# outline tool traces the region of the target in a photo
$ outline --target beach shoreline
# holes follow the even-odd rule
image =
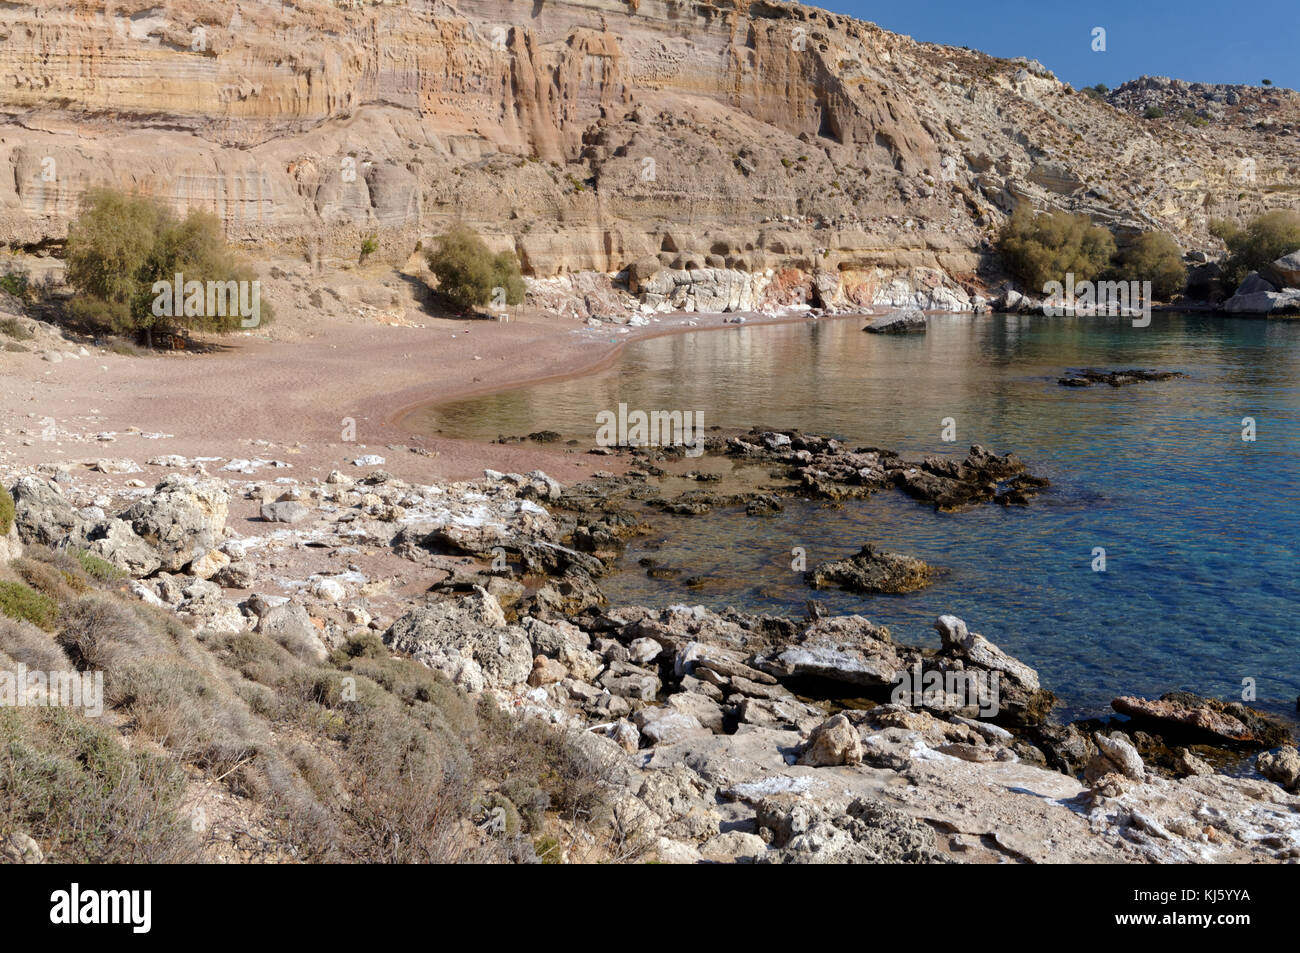
[[[4,354],[0,391],[0,471],[14,471],[40,464],[91,465],[96,459],[174,454],[189,457],[218,456],[235,459],[281,455],[306,477],[320,477],[360,456],[379,454],[397,477],[423,481],[473,478],[486,468],[524,472],[540,467],[564,483],[590,475],[590,463],[539,445],[502,445],[413,433],[406,424],[414,412],[433,404],[596,373],[617,361],[628,343],[661,336],[808,322],[807,315],[702,315],[681,313],[638,328],[604,324],[598,328],[532,313],[509,323],[426,317],[420,327],[344,323],[315,325],[289,339],[268,340],[252,336],[212,341],[209,353],[164,353],[135,357],[92,346],[92,342],[69,338],[56,348]],[[815,320],[861,319],[870,315],[848,314]],[[393,445],[415,448],[417,452],[391,452]]]

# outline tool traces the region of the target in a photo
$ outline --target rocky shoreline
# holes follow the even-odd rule
[[[320,660],[367,630],[395,655],[416,660],[470,693],[491,695],[521,719],[538,718],[575,734],[607,767],[617,824],[661,861],[818,862],[1293,861],[1300,858],[1300,766],[1288,727],[1243,706],[1174,693],[1157,701],[1119,697],[1113,707],[1127,718],[1058,725],[1049,717],[1055,698],[1029,667],[952,615],[938,618],[939,650],[914,648],[862,616],[792,618],[689,606],[609,606],[598,581],[616,565],[625,540],[648,529],[630,501],[701,514],[718,505],[743,505],[757,517],[789,492],[841,501],[895,488],[941,510],[992,503],[1027,505],[1044,484],[1016,458],[973,447],[966,458],[907,461],[888,450],[857,448],[815,434],[759,431],[706,437],[706,454],[746,459],[780,477],[777,486],[738,495],[699,490],[662,499],[655,475],[690,464],[680,448],[623,448],[631,468],[566,487],[542,473],[486,473],[481,481],[411,484],[387,473],[382,457],[359,458],[320,481],[298,481],[283,460],[196,460],[173,456],[37,468],[5,478],[15,501],[14,525],[0,554],[12,560],[26,547],[82,548],[128,575],[122,587],[200,630],[259,633],[302,658]],[[252,531],[242,535],[230,526],[236,513]]]

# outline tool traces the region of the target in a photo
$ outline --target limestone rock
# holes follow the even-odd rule
[[[528,637],[523,628],[508,625],[498,602],[481,587],[475,587],[473,592],[461,599],[410,610],[394,622],[383,635],[384,643],[395,650],[407,653],[429,667],[442,672],[467,691],[477,692],[487,688],[507,688],[524,684],[533,670],[533,655]]]
[[[229,495],[221,481],[199,480],[174,473],[160,481],[150,496],[135,503],[121,514],[121,518],[130,523],[134,532],[158,552],[164,570],[173,572],[181,569],[198,556],[220,547],[228,511]]]
[[[861,740],[857,729],[843,713],[833,716],[814,729],[799,757],[799,763],[813,767],[844,765],[859,763],[862,759]]]

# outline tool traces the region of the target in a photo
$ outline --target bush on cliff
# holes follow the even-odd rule
[[[425,254],[428,266],[438,281],[437,290],[459,309],[472,310],[492,303],[516,305],[523,301],[524,286],[518,261],[513,252],[505,251],[493,255],[479,235],[466,225],[458,223],[437,239],[435,246]]]
[[[1121,251],[1118,257],[1115,270],[1117,277],[1123,280],[1152,281],[1152,294],[1159,300],[1167,300],[1184,289],[1187,277],[1181,249],[1171,236],[1163,232],[1146,232],[1138,236]]]
[[[1040,291],[1048,281],[1064,281],[1067,274],[1073,273],[1076,282],[1095,279],[1108,268],[1115,251],[1115,241],[1108,230],[1093,225],[1087,216],[1056,212],[1036,215],[1031,208],[1021,205],[1010,217],[999,235],[998,249],[1006,266],[1029,290]]]
[[[223,334],[268,323],[273,316],[269,304],[261,300],[258,274],[226,245],[219,220],[208,212],[192,210],[182,219],[154,200],[108,188],[96,188],[86,194],[79,217],[70,225],[67,246],[67,282],[78,292],[68,309],[73,317],[122,332],[143,330],[151,343],[154,329],[182,328]],[[174,295],[176,275],[182,276],[181,295]]]
[[[1274,210],[1257,217],[1244,228],[1232,222],[1217,220],[1211,223],[1210,232],[1225,242],[1229,255],[1223,264],[1224,278],[1234,289],[1250,271],[1266,271],[1272,262],[1300,248],[1300,212],[1292,210]]]

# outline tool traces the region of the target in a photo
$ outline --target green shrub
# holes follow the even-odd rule
[[[1262,271],[1267,273],[1273,261],[1300,248],[1300,212],[1292,210],[1273,210],[1251,221],[1244,229],[1234,223],[1218,220],[1211,224],[1210,232],[1225,242],[1229,255],[1223,266],[1225,280],[1234,288],[1251,271]]]
[[[0,290],[19,298],[26,298],[30,289],[30,278],[25,272],[17,271],[9,271],[0,275]]]
[[[1158,106],[1152,105],[1145,110],[1143,115],[1145,119],[1151,120],[1156,119],[1163,118],[1165,114],[1162,108]]]
[[[115,583],[127,577],[127,573],[119,569],[111,563],[85,550],[74,550],[74,557],[88,576],[97,581],[105,583]]]
[[[0,485],[0,535],[7,535],[12,526],[15,514],[15,503],[7,487]]]
[[[1123,280],[1152,281],[1152,294],[1158,299],[1165,300],[1182,291],[1186,283],[1187,274],[1181,249],[1169,234],[1161,232],[1147,232],[1140,235],[1120,252],[1116,268],[1117,276]]]
[[[1073,273],[1077,282],[1094,279],[1108,268],[1115,251],[1115,241],[1108,230],[1093,225],[1087,216],[1056,212],[1037,215],[1026,206],[1021,205],[1005,224],[999,236],[998,249],[1007,268],[1029,288],[1039,290],[1049,281],[1063,281],[1067,273]]]
[[[437,239],[437,244],[426,256],[429,267],[438,280],[438,291],[459,308],[470,310],[487,305],[497,296],[497,289],[501,289],[506,304],[514,305],[523,302],[524,286],[518,261],[513,253],[506,251],[493,255],[479,236],[466,225],[457,224]]]
[[[372,235],[363,239],[360,247],[359,260],[359,264],[364,264],[367,259],[378,250],[378,245],[376,236]]]
[[[164,308],[154,287],[159,281],[170,286],[178,272],[186,284],[257,281],[256,272],[226,246],[220,221],[210,213],[194,210],[181,219],[152,199],[100,187],[87,192],[81,212],[68,228],[66,280],[78,292],[68,308],[72,316],[122,332],[143,330],[151,337],[154,328],[180,327],[227,334],[243,327],[237,300],[234,307],[210,308],[206,293],[198,308],[190,308],[188,298]],[[274,316],[268,302],[259,301],[258,324],[268,323]],[[156,301],[164,314],[154,314]]]
[[[59,613],[58,605],[55,601],[22,583],[10,582],[0,582],[0,612],[11,618],[27,621],[47,631],[54,631]]]

